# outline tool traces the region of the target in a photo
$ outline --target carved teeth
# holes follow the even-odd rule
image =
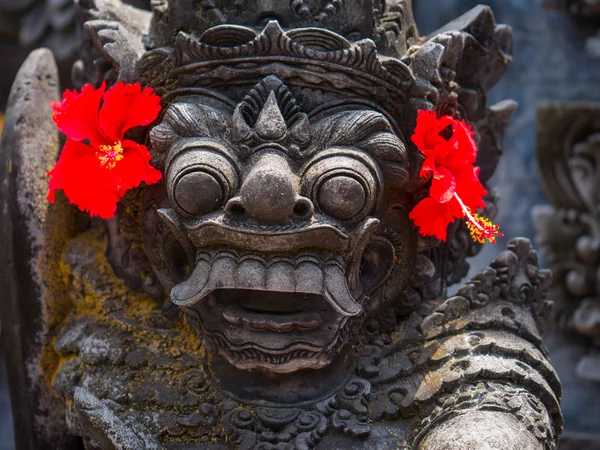
[[[323,271],[317,264],[310,262],[301,262],[296,269],[296,286],[297,292],[307,293],[322,292],[324,284],[323,283]]]
[[[296,292],[296,277],[295,270],[292,264],[285,262],[277,262],[270,266],[267,273],[267,280],[266,289],[270,291],[287,292]]]
[[[212,264],[210,275],[209,285],[215,289],[222,288],[227,288],[234,285],[235,281],[234,281],[238,264],[234,255],[226,253],[222,253],[215,258]]]
[[[360,305],[354,299],[350,293],[345,275],[343,271],[339,266],[330,264],[325,267],[325,286],[324,295],[337,310],[342,314],[348,316],[354,316],[360,313],[362,309]]]
[[[239,289],[264,289],[266,282],[266,278],[265,267],[259,260],[247,259],[241,262],[235,274],[235,287]]]
[[[353,316],[362,312],[362,307],[353,297],[349,289],[345,270],[339,261],[330,261],[326,263],[318,263],[316,259],[306,258],[300,262],[291,260],[277,260],[269,265],[261,260],[246,257],[239,261],[234,252],[222,251],[212,256],[205,252],[200,254],[193,272],[187,280],[173,288],[171,292],[171,299],[176,305],[189,306],[208,296],[213,291],[219,289],[234,289],[263,290],[275,292],[291,292],[322,295],[339,313],[345,316]]]
[[[322,322],[320,314],[308,312],[294,313],[287,315],[274,315],[267,317],[262,314],[253,313],[239,308],[229,308],[223,313],[223,317],[230,323],[237,326],[242,326],[247,329],[259,331],[267,330],[275,332],[286,332],[295,330],[304,331],[313,329],[319,326]]]

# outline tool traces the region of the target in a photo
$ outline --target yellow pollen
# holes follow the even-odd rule
[[[466,223],[470,233],[474,241],[481,244],[485,243],[486,239],[491,243],[496,243],[497,238],[505,235],[499,231],[499,226],[494,224],[488,219],[472,212],[464,203],[460,197],[455,192],[454,196],[459,203],[466,219]]]
[[[101,167],[105,167],[109,169],[113,169],[116,165],[117,162],[123,159],[123,149],[120,141],[115,143],[112,145],[100,145],[95,155],[99,159]]]

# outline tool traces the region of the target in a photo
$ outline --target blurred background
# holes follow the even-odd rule
[[[536,105],[548,101],[600,101],[600,61],[595,38],[600,24],[596,16],[600,8],[598,0],[489,0],[485,2],[474,0],[413,0],[416,19],[421,35],[427,35],[480,3],[486,3],[494,10],[497,22],[508,24],[514,28],[515,43],[514,60],[508,73],[489,95],[489,105],[508,98],[518,101],[519,107],[505,137],[505,154],[491,183],[501,195],[501,210],[496,220],[506,237],[495,246],[489,245],[472,261],[471,273],[479,272],[502,250],[506,241],[517,236],[536,237],[530,211],[534,205],[548,202],[543,190],[536,154]],[[54,51],[60,64],[63,84],[68,83],[70,67],[76,56],[77,31],[75,25],[75,12],[71,0],[0,0],[0,122],[12,81],[19,67],[31,49],[46,45]],[[575,367],[582,351],[582,343],[575,338],[550,336],[548,342],[551,358],[560,375],[564,389],[563,406],[568,434],[580,440],[569,449],[600,449],[600,440],[596,441],[594,434],[600,432],[600,381],[585,380],[575,374]],[[3,366],[0,361],[0,450],[14,449],[9,400]],[[587,5],[587,10],[577,10],[578,14],[569,14],[569,5]],[[129,3],[147,7],[149,0],[136,0]]]

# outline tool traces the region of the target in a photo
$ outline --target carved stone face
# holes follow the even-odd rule
[[[260,368],[279,373],[327,366],[357,331],[364,318],[380,309],[384,297],[395,295],[402,284],[412,230],[402,206],[401,187],[408,177],[406,149],[402,140],[395,135],[387,119],[378,112],[350,107],[325,109],[309,118],[295,103],[289,90],[276,77],[267,77],[233,111],[207,104],[201,97],[186,97],[172,104],[150,136],[159,162],[163,166],[169,207],[158,211],[182,246],[189,260],[188,277],[172,282],[171,301],[184,308],[189,321],[204,340],[206,346],[240,369]],[[390,276],[396,280],[386,291],[381,287]]]

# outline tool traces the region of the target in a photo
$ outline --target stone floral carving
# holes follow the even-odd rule
[[[503,448],[554,449],[563,424],[559,408],[560,384],[546,358],[539,331],[548,308],[544,298],[551,275],[539,268],[529,241],[514,239],[494,262],[450,299],[445,299],[445,286],[465,276],[466,258],[480,249],[465,239],[466,228],[460,220],[449,232],[447,243],[418,236],[408,212],[428,191],[428,181],[418,177],[422,156],[409,140],[419,108],[467,120],[477,132],[482,182],[488,183],[502,152],[501,138],[515,105],[508,102],[487,108],[486,94],[508,66],[512,43],[510,29],[496,24],[488,7],[477,7],[430,39],[417,39],[409,2],[315,1],[272,2],[240,1],[153,2],[153,12],[124,14],[121,1],[106,0],[89,11],[84,50],[74,72],[81,82],[139,81],[154,88],[163,100],[164,113],[154,125],[131,134],[148,145],[163,176],[162,183],[132,191],[121,201],[115,219],[91,223],[63,201],[53,206],[36,202],[45,186],[45,166],[55,161],[59,141],[55,132],[46,134],[52,145],[30,152],[29,130],[42,118],[29,77],[48,72],[45,96],[59,95],[52,83],[52,61],[44,50],[31,55],[14,87],[2,151],[13,166],[3,166],[7,256],[18,252],[20,264],[9,267],[10,276],[30,283],[6,281],[10,301],[2,304],[2,320],[26,319],[23,327],[7,327],[15,398],[30,405],[21,422],[29,430],[19,442],[22,448],[75,447],[80,438],[86,448],[237,448],[244,449],[405,448],[436,449],[462,442],[465,449],[500,441]],[[55,411],[42,432],[37,427],[49,410]],[[488,196],[490,213],[497,207],[495,196]],[[33,364],[38,370],[23,374]]]

